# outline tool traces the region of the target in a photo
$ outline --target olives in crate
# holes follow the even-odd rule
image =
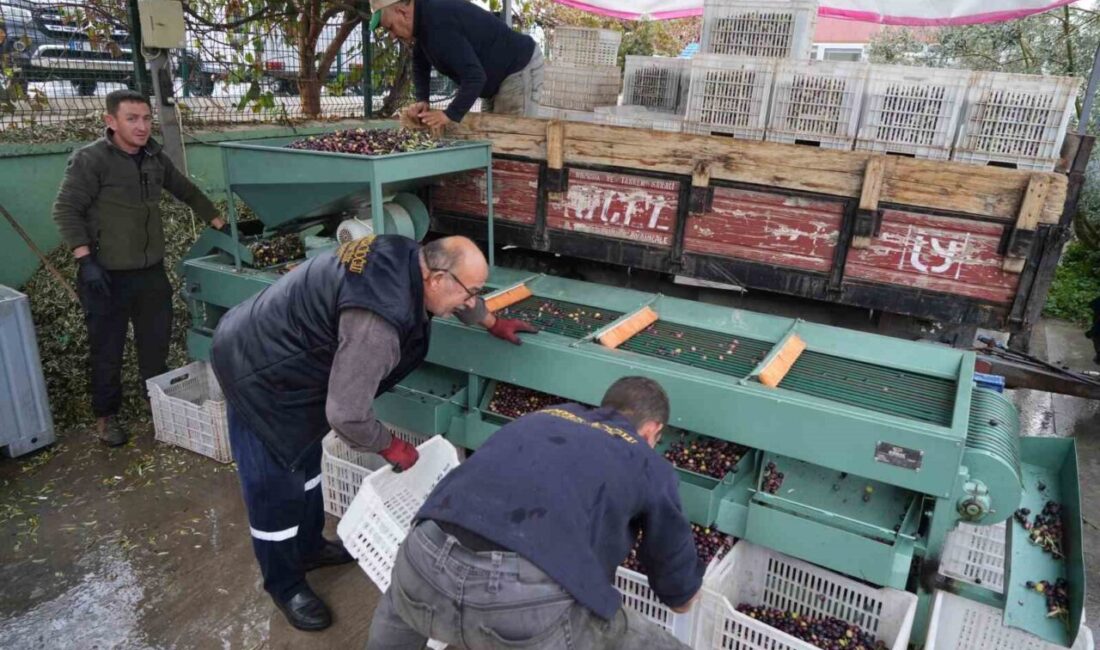
[[[713,528],[692,524],[692,531],[698,556],[701,562],[706,565],[716,558],[722,558],[733,546],[736,539]],[[626,559],[620,564],[625,568],[642,573],[647,572],[640,560],[638,551],[642,536],[640,532],[635,543]]]
[[[697,438],[681,435],[679,440],[665,451],[664,456],[676,466],[682,469],[720,479],[733,471],[745,452],[745,448],[730,442],[704,437]]]
[[[802,615],[797,612],[742,603],[737,606],[737,611],[767,625],[824,650],[887,650],[887,645],[882,641],[876,640],[872,635],[858,627],[838,618],[825,616],[818,617]]]
[[[321,152],[342,153],[374,156],[434,149],[446,146],[444,142],[432,138],[428,132],[403,129],[366,129],[358,128],[338,131],[326,134],[311,136],[289,143],[288,148]]]

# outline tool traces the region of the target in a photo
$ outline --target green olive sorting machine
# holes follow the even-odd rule
[[[499,293],[523,284],[534,294],[515,308],[536,317],[542,332],[515,347],[452,319],[436,319],[427,363],[375,404],[383,420],[419,433],[444,435],[459,446],[475,449],[506,421],[487,407],[495,382],[507,382],[584,403],[597,403],[609,383],[624,375],[644,375],[661,382],[671,398],[673,427],[684,432],[734,442],[750,449],[728,475],[719,479],[679,470],[684,511],[694,521],[872,584],[912,590],[920,597],[913,642],[922,643],[935,589],[947,590],[1004,610],[1004,622],[1068,648],[1081,623],[1085,587],[1076,453],[1073,440],[1022,438],[1017,410],[1005,396],[974,386],[974,353],[601,285],[493,267],[488,288]],[[307,255],[335,244],[332,220],[369,209],[375,231],[422,235],[427,213],[411,191],[441,174],[484,168],[489,175],[487,203],[493,205],[489,143],[468,143],[429,151],[374,157],[287,150],[285,141],[223,145],[229,188],[260,220],[239,227],[231,199],[232,236],[207,231],[182,266],[193,323],[188,340],[192,356],[206,358],[212,329],[223,312],[278,279],[278,269],[253,267],[248,242],[293,232],[305,240]],[[986,526],[1008,521],[1004,594],[941,576],[937,571],[947,534],[960,522]],[[1064,558],[1056,559],[1028,540],[1028,532],[1011,517],[1022,506],[1037,514],[1049,500],[1062,504]],[[1069,580],[1069,620],[1048,616],[1042,599],[1026,592],[1026,582]],[[660,319],[614,350],[599,343],[596,337],[645,307],[656,311]],[[798,336],[807,346],[776,388],[759,382],[760,372],[789,339]],[[760,488],[769,464],[786,475],[775,494]]]

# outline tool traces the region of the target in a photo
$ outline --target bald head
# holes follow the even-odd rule
[[[471,305],[488,277],[488,263],[475,242],[466,237],[452,236],[436,240],[424,246],[421,252],[422,273],[425,281],[425,307],[436,316],[447,316],[466,303]]]

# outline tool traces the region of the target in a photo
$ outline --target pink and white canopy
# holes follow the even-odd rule
[[[955,25],[1006,21],[1045,11],[1071,3],[1075,0],[821,0],[819,13],[823,16],[894,25]],[[633,19],[644,17],[657,20],[697,16],[702,14],[703,0],[556,0],[563,4],[587,11],[618,18]]]

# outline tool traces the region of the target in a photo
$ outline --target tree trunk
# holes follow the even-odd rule
[[[403,46],[397,62],[394,81],[383,102],[380,113],[382,117],[392,116],[400,108],[407,98],[412,76],[411,49]]]
[[[314,76],[308,79],[304,74],[299,77],[298,84],[302,113],[307,117],[312,119],[318,117],[321,113],[321,106],[320,102],[321,90],[321,81]]]

